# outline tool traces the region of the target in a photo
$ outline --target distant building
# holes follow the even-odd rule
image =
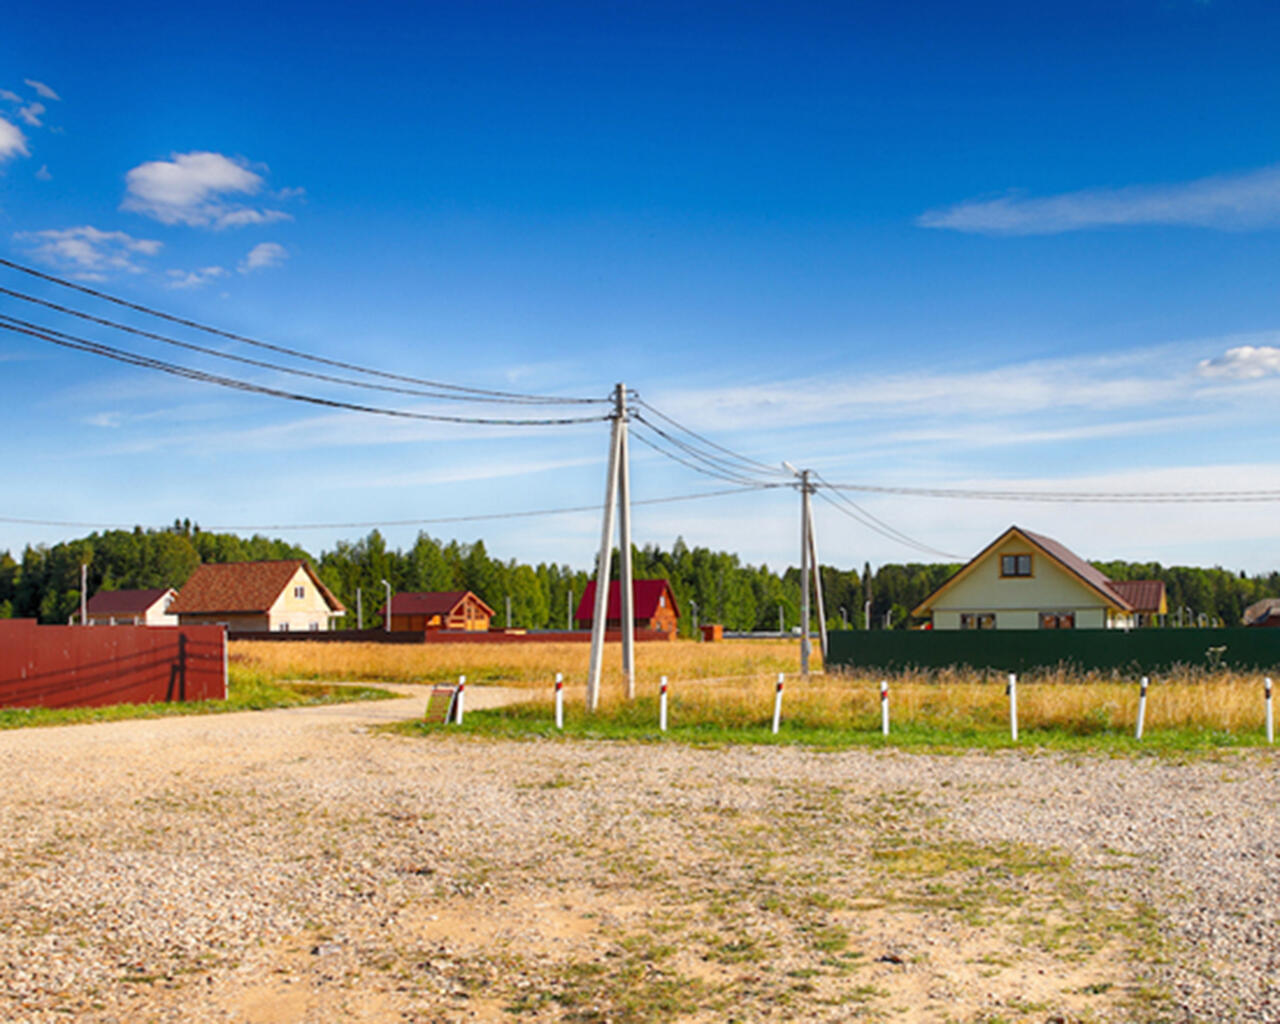
[[[1280,599],[1274,598],[1267,598],[1256,602],[1245,608],[1242,614],[1242,625],[1249,627],[1280,627]]]
[[[633,582],[634,606],[634,626],[638,629],[659,630],[673,635],[678,628],[679,612],[670,583],[664,579],[654,580],[637,580]],[[590,629],[594,619],[596,584],[594,580],[587,583],[575,615],[578,629]],[[615,580],[610,583],[606,614],[606,629],[621,629],[621,584]]]
[[[399,593],[392,595],[390,626],[392,632],[420,632],[441,630],[488,631],[495,611],[471,591]],[[384,604],[380,612],[386,618],[387,610]]]
[[[321,581],[306,560],[292,560],[209,564],[201,565],[182,588],[169,610],[178,617],[181,625],[226,624],[229,633],[261,631],[326,631],[332,628],[332,620],[345,614],[345,608]]]
[[[1163,581],[1114,581],[1054,539],[1012,526],[964,566],[916,608],[912,615],[929,618],[934,630],[997,629],[1005,630],[1130,628],[1156,624],[1168,609]]]
[[[106,591],[98,591],[86,604],[86,617],[89,625],[131,625],[164,626],[179,625],[177,616],[169,613],[169,607],[178,594],[173,588],[153,588]]]

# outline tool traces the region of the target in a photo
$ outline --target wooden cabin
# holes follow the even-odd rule
[[[398,593],[391,598],[391,632],[420,632],[444,630],[456,630],[474,632],[488,631],[495,611],[471,591]],[[380,611],[385,620],[387,610],[385,604]]]
[[[679,611],[669,582],[664,579],[654,580],[637,580],[633,582],[634,606],[634,629],[660,630],[673,635],[678,627]],[[587,583],[575,615],[579,630],[591,628],[594,617],[596,585],[594,580]],[[615,580],[610,583],[606,615],[606,629],[617,629],[621,627],[621,583]]]

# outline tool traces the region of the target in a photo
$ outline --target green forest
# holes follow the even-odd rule
[[[318,556],[282,540],[203,531],[186,520],[162,530],[107,531],[49,546],[26,546],[19,558],[0,552],[0,618],[33,617],[44,623],[66,623],[79,606],[81,564],[88,565],[88,591],[172,586],[179,589],[200,563],[305,557],[348,609],[344,628],[356,627],[357,589],[363,592],[364,626],[379,626],[384,578],[399,592],[471,589],[498,611],[494,625],[504,626],[506,598],[511,597],[512,626],[534,629],[564,628],[590,576],[584,571],[547,563],[532,565],[489,557],[482,539],[471,543],[437,540],[422,532],[408,549],[390,549],[377,531],[354,543],[341,542]],[[681,633],[691,636],[695,622],[716,622],[737,631],[789,629],[799,624],[799,571],[793,567],[777,572],[766,566],[743,565],[736,554],[689,546],[679,538],[668,551],[651,545],[634,550],[636,578],[667,578],[671,583],[682,613]],[[959,565],[909,563],[857,568],[821,567],[829,628],[863,628],[866,600],[870,600],[872,628],[908,628],[910,611],[957,569]],[[1188,626],[1204,615],[1209,622],[1238,626],[1243,608],[1263,597],[1280,596],[1280,572],[1252,576],[1219,568],[1164,567],[1156,563],[1099,562],[1098,568],[1115,580],[1153,578],[1166,582],[1171,619],[1182,608]]]

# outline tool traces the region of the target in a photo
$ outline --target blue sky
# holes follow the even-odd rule
[[[676,419],[764,462],[813,466],[828,478],[884,485],[1081,490],[1280,488],[1280,465],[1269,452],[1280,392],[1280,87],[1274,55],[1280,9],[1261,1],[1123,0],[1088,4],[598,5],[47,4],[10,12],[0,46],[0,254],[170,312],[327,356],[475,386],[597,397],[622,379]],[[292,405],[167,378],[0,331],[0,470],[6,483],[0,517],[158,525],[186,515],[209,527],[421,519],[596,503],[602,495],[605,436],[601,425],[521,430],[404,423]],[[968,556],[1012,522],[1051,534],[1085,555],[1272,570],[1280,563],[1280,521],[1271,505],[1075,506],[862,495],[865,508],[933,548]],[[762,492],[637,509],[635,539],[669,546],[676,536],[777,566],[795,562],[795,495]],[[439,537],[482,538],[503,557],[588,564],[598,533],[593,514],[425,528]],[[919,557],[818,504],[822,558],[841,566]],[[635,497],[687,494],[719,487],[635,444]],[[0,551],[85,531],[0,523]],[[274,530],[317,550],[363,529]],[[0,284],[52,298],[60,291],[4,272]],[[3,312],[72,327],[3,296]],[[408,544],[417,528],[391,527],[392,543]]]

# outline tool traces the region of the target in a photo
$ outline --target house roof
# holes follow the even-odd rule
[[[968,574],[1011,535],[1016,535],[1038,549],[1096,593],[1107,605],[1128,612],[1157,610],[1164,587],[1161,581],[1126,581],[1122,588],[1090,563],[1054,539],[1013,525],[1007,529],[932,593],[913,610],[912,615],[926,615],[939,596]],[[1134,598],[1147,599],[1146,587],[1158,588],[1155,605],[1150,606],[1134,604]]]
[[[671,609],[678,618],[680,613],[669,583],[666,579],[633,581],[634,609],[636,619],[649,619],[656,615],[663,593],[669,595]],[[587,584],[575,614],[577,620],[592,620],[594,616],[594,607],[597,583],[592,579]],[[621,581],[613,580],[610,584],[606,614],[606,619],[621,619]]]
[[[317,576],[305,559],[207,564],[199,566],[181,590],[168,611],[175,614],[256,613],[268,611],[300,568],[304,569],[333,612],[344,612],[345,608]]]
[[[1265,621],[1274,615],[1280,616],[1280,598],[1266,598],[1253,603],[1245,608],[1242,614],[1242,625],[1249,626]]]
[[[86,607],[88,614],[95,615],[142,615],[166,595],[176,592],[171,588],[132,589],[96,592],[88,601]]]
[[[491,616],[495,614],[494,609],[472,592],[463,590],[444,592],[416,592],[396,593],[392,595],[391,606],[392,615],[449,615],[469,596]],[[381,608],[381,614],[386,614],[386,604]]]
[[[1126,600],[1134,611],[1140,613],[1163,613],[1167,607],[1165,596],[1165,585],[1163,581],[1154,580],[1113,581],[1109,583],[1110,588]]]

